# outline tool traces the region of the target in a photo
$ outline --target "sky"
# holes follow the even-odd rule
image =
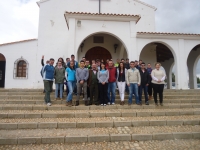
[[[22,40],[29,39],[37,38],[38,32],[39,6],[35,3],[40,0],[0,0],[0,19],[1,17],[0,26],[0,44],[5,43]],[[141,0],[146,3],[154,6],[157,8],[156,13],[156,32],[167,32],[190,33],[196,33],[200,34],[200,0]],[[197,69],[198,74],[200,74],[200,61],[199,61]]]

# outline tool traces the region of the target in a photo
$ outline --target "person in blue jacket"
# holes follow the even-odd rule
[[[54,64],[54,60],[52,57],[49,62],[49,64],[45,65],[42,70],[41,73],[41,74],[43,78],[44,85],[45,91],[45,95],[44,99],[46,104],[49,106],[51,106],[51,101],[50,96],[51,88],[53,83],[54,77],[54,69],[55,71],[53,64]]]

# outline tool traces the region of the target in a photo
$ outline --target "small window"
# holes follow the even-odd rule
[[[17,60],[16,60],[14,64],[13,78],[14,77],[16,79],[27,79],[28,77],[28,63],[25,59],[21,58]]]
[[[26,77],[26,62],[23,60],[22,60],[18,62],[17,67],[17,77]]]
[[[104,43],[104,37],[102,36],[94,36],[93,38],[93,42],[96,43]]]

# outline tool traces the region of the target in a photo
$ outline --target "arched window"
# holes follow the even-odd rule
[[[14,66],[14,75],[13,73],[14,77],[14,78],[19,79],[27,79],[28,77],[28,62],[24,59],[21,57],[21,58],[15,61]]]
[[[26,67],[27,65],[25,61],[23,60],[22,60],[18,62],[17,67],[17,77],[26,77],[26,70],[27,72]]]

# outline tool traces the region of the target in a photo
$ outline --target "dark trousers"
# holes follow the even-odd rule
[[[148,102],[148,86],[144,85],[140,85],[139,88],[139,100],[141,104],[142,102],[142,94],[144,88],[145,102],[145,103]]]
[[[82,92],[82,88],[83,89],[85,102],[86,100],[87,102],[87,82],[82,83],[84,84],[77,83],[76,86],[77,84],[77,97],[76,101],[79,101],[81,92]]]
[[[100,100],[100,104],[107,104],[107,101],[108,97],[107,99],[108,87],[108,83],[105,83],[104,85],[101,83],[99,83],[99,90]]]
[[[98,94],[99,96],[98,91],[98,83],[94,84],[91,84],[89,88],[90,90],[90,104],[92,104],[94,99],[94,103],[94,104],[98,105],[99,104],[98,99]],[[95,98],[93,98],[93,97],[94,97]]]
[[[153,92],[154,102],[157,103],[157,94],[159,94],[159,99],[161,104],[163,101],[163,94],[164,84],[156,84],[152,83],[154,94]]]
[[[50,94],[51,90],[52,92],[52,87],[53,81],[45,80],[43,80],[44,84],[45,92],[45,98],[44,96],[45,103],[51,103]]]
[[[151,96],[152,96],[152,87],[153,89],[152,84],[151,82],[148,87],[148,95]]]
[[[91,88],[87,87],[87,98],[91,97],[90,96],[90,89]]]

